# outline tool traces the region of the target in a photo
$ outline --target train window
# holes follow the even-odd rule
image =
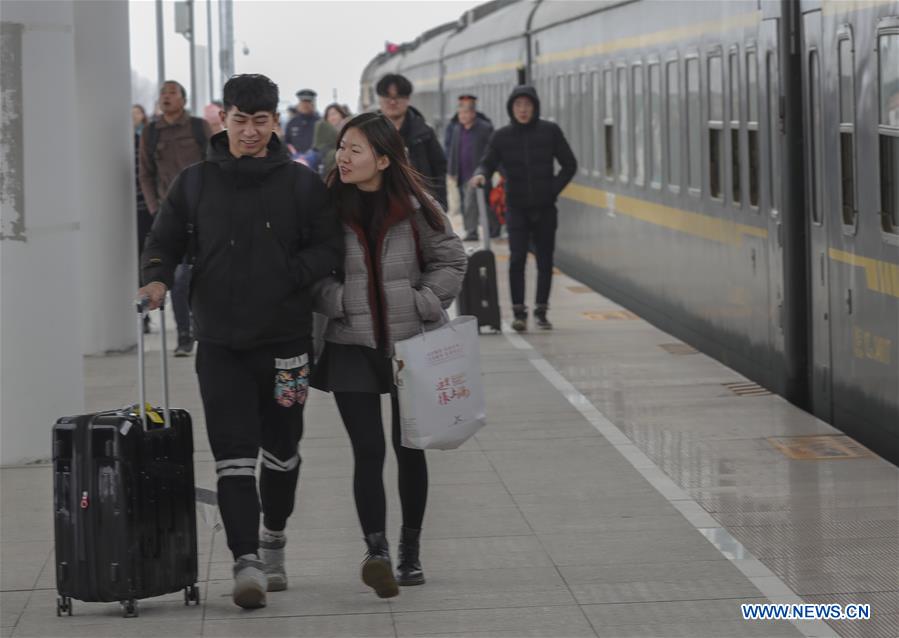
[[[600,89],[599,72],[595,71],[591,74],[592,91],[591,110],[591,116],[587,127],[594,132],[599,131],[602,127],[599,121],[600,108],[602,104],[600,93]],[[598,146],[599,140],[595,138],[592,144],[592,169],[595,176],[600,175],[601,165],[601,154]]]
[[[748,51],[746,55],[747,101],[747,126],[749,190],[748,194],[750,207],[758,208],[759,204],[759,143],[758,120],[759,116],[758,99],[759,99],[757,73],[757,55],[755,51]]]
[[[660,188],[662,177],[661,119],[661,91],[660,70],[658,62],[649,65],[650,134],[650,184],[655,188]]]
[[[573,151],[579,161],[583,161],[583,143],[586,132],[579,135],[577,134],[580,121],[580,104],[578,75],[571,73],[568,77],[568,111],[566,119],[569,129],[565,132],[568,139],[574,141],[574,147]]]
[[[681,133],[679,83],[679,68],[677,60],[668,61],[666,70],[667,94],[667,124],[666,128],[668,145],[667,159],[668,167],[668,184],[675,189],[679,189],[681,182]]]
[[[582,175],[589,175],[594,164],[595,134],[596,130],[593,125],[594,120],[593,111],[596,104],[590,99],[591,95],[590,85],[591,75],[582,71],[580,75],[580,108],[581,118],[579,126],[582,139],[582,157],[578,157],[578,161]]]
[[[569,125],[566,117],[567,111],[566,86],[566,79],[564,75],[559,75],[556,79],[556,112],[557,122],[566,134],[569,135]]]
[[[841,28],[845,36],[838,39],[839,87],[840,103],[839,108],[840,122],[839,126],[841,204],[843,226],[855,226],[856,213],[855,196],[855,155],[854,134],[855,110],[854,87],[854,55],[850,32],[845,28]]]
[[[644,164],[645,155],[644,152],[645,147],[644,142],[644,107],[643,84],[643,68],[641,64],[637,64],[632,67],[632,72],[634,103],[634,109],[633,113],[634,121],[634,183],[641,186],[644,182],[645,169]]]
[[[698,58],[690,58],[686,60],[687,99],[686,103],[687,113],[687,153],[689,162],[688,167],[688,188],[696,194],[701,192],[701,128],[700,70]]]
[[[899,32],[893,31],[878,35],[879,68],[879,96],[880,106],[879,127],[881,218],[883,230],[889,233],[899,233]]]
[[[741,205],[740,140],[740,88],[739,55],[738,50],[732,50],[729,56],[729,87],[730,117],[731,171],[731,193],[732,203],[736,206]]]
[[[628,86],[627,69],[622,66],[617,72],[619,107],[618,111],[619,119],[619,180],[626,182],[629,178],[629,166],[630,162],[629,145],[629,135],[628,116],[629,112],[628,103]]]
[[[603,85],[605,94],[604,97],[604,133],[605,155],[605,173],[607,177],[612,177],[614,169],[614,157],[615,153],[614,144],[614,94],[613,75],[611,69],[606,69],[603,74],[604,76]]]
[[[808,63],[808,77],[809,81],[808,92],[808,120],[810,128],[808,138],[808,202],[812,220],[816,224],[821,224],[821,218],[819,206],[820,200],[818,191],[820,182],[818,174],[819,166],[818,154],[820,147],[820,125],[821,121],[819,56],[817,49],[813,49],[809,52]]]
[[[780,107],[777,58],[774,52],[769,51],[766,55],[766,86],[767,104],[768,142],[768,155],[766,159],[768,168],[769,208],[776,210],[779,192],[778,187],[779,182],[775,180],[775,153],[778,148],[780,120],[779,106]]]
[[[708,124],[709,146],[709,187],[711,198],[722,199],[723,121],[724,116],[723,101],[722,58],[718,54],[708,57],[708,87],[709,117]]]

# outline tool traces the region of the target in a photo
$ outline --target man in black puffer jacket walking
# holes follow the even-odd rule
[[[427,178],[427,184],[431,192],[445,210],[447,206],[446,178],[447,168],[446,156],[441,148],[435,132],[426,122],[422,114],[409,104],[413,89],[412,83],[404,76],[397,74],[387,74],[378,81],[376,88],[382,113],[392,122],[399,132],[405,143],[410,163],[416,170]]]
[[[515,88],[508,99],[507,110],[512,122],[494,133],[478,168],[471,180],[472,186],[483,186],[501,166],[506,179],[507,218],[510,252],[509,276],[514,315],[513,330],[522,331],[527,328],[527,308],[525,304],[525,266],[529,244],[533,240],[536,251],[538,275],[535,315],[538,327],[545,329],[553,328],[547,317],[552,274],[557,218],[556,199],[577,171],[577,161],[559,126],[554,123],[540,119],[540,103],[535,88],[523,84]],[[554,174],[554,159],[560,163],[561,171]]]
[[[141,297],[149,298],[151,309],[159,306],[173,282],[175,268],[187,253],[195,262],[190,299],[198,343],[196,369],[218,481],[218,501],[229,547],[235,559],[233,601],[244,609],[265,606],[266,592],[286,589],[287,581],[284,565],[285,527],[293,508],[300,463],[298,446],[303,430],[303,410],[308,392],[311,352],[312,307],[310,286],[343,264],[343,232],[320,177],[305,166],[292,162],[274,131],[277,124],[278,87],[263,75],[238,75],[226,82],[223,92],[225,130],[212,137],[206,161],[189,166],[175,179],[157,214],[143,253]],[[257,494],[256,465],[261,447],[262,466]],[[259,531],[260,497],[263,528]]]

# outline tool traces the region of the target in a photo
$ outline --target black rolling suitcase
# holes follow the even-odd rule
[[[192,425],[190,414],[185,410],[169,409],[164,311],[162,322],[162,345],[164,409],[148,409],[145,396],[143,324],[144,307],[138,304],[140,406],[59,419],[52,429],[54,478],[55,553],[58,597],[56,615],[72,614],[72,598],[87,602],[122,602],[125,617],[138,616],[137,600],[183,590],[186,604],[199,604]]]
[[[489,326],[496,332],[501,331],[501,323],[499,306],[495,255],[490,248],[490,236],[483,188],[478,188],[476,199],[478,203],[481,232],[484,239],[484,247],[469,252],[467,269],[460,292],[457,298],[457,310],[459,315],[472,315],[478,319],[478,328]]]

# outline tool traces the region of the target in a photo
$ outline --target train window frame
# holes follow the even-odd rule
[[[680,59],[676,53],[671,57],[667,58],[665,62],[664,85],[665,89],[664,98],[664,121],[666,133],[663,137],[664,150],[663,157],[663,173],[669,192],[679,194],[683,185],[684,173],[684,166],[681,151],[684,147],[685,140],[681,139],[681,132],[683,128],[681,101],[682,92]],[[669,126],[672,118],[671,109],[672,99],[670,70],[672,66],[675,72],[674,95],[676,126]],[[678,169],[678,178],[676,182],[672,180],[672,167],[676,162]],[[671,140],[677,137],[677,157],[673,157]]]
[[[878,189],[878,212],[881,223],[881,235],[884,242],[895,245],[899,245],[899,210],[892,210],[897,219],[891,219],[890,211],[885,210],[884,197],[888,187],[885,183],[884,174],[890,174],[891,166],[894,174],[893,180],[894,188],[899,188],[894,184],[899,178],[895,177],[897,167],[883,161],[889,152],[885,147],[885,140],[894,148],[893,152],[899,154],[899,121],[894,124],[883,124],[884,119],[883,108],[883,65],[881,45],[881,37],[895,37],[899,46],[899,16],[889,16],[879,21],[875,39],[875,48],[877,59],[877,147],[878,168],[877,173],[879,180]],[[899,208],[899,196],[893,204],[895,208]]]
[[[684,56],[684,95],[683,100],[687,134],[686,139],[687,161],[686,184],[687,193],[695,197],[701,197],[703,176],[702,161],[703,150],[702,137],[702,95],[703,79],[701,59],[698,51],[693,51]],[[694,63],[695,77],[696,81],[695,104],[691,110],[690,71],[691,63]],[[693,154],[697,155],[698,165],[694,172],[693,159]],[[695,125],[690,124],[695,114]]]
[[[725,109],[724,60],[723,51],[720,46],[714,46],[707,51],[704,68],[707,78],[705,92],[700,89],[700,93],[706,104],[707,165],[708,189],[709,198],[718,203],[723,203],[725,198],[724,169],[724,135]],[[719,66],[717,77],[721,91],[716,103],[719,108],[720,119],[714,119],[713,105],[713,81],[712,65],[717,62]]]
[[[821,126],[822,122],[821,75],[821,54],[818,46],[808,47],[807,55],[803,61],[807,78],[806,89],[806,102],[804,115],[807,121],[806,150],[807,154],[806,197],[806,204],[810,220],[813,225],[819,227],[823,226],[825,217],[822,213],[821,208],[823,201],[821,190],[822,184],[821,167],[823,158],[820,152],[823,139]]]
[[[595,105],[592,100],[592,70],[582,68],[579,73],[580,117],[579,127],[581,131],[582,141],[582,157],[577,159],[581,174],[586,177],[590,177],[594,163],[596,130],[593,126]]]
[[[742,79],[740,53],[740,45],[734,45],[729,48],[727,60],[726,99],[725,108],[730,110],[726,112],[728,124],[729,135],[725,136],[726,142],[725,147],[729,147],[728,160],[726,173],[730,174],[730,187],[727,192],[731,205],[737,210],[743,210],[743,184],[742,175],[743,141],[742,124],[744,107],[742,101]]]
[[[580,76],[579,71],[572,71],[567,74],[568,106],[567,120],[569,124],[569,131],[566,131],[566,139],[574,142],[574,147],[579,166],[582,163],[584,155],[584,144],[586,132],[584,132],[580,135],[576,135],[582,121],[582,97],[580,93]]]
[[[627,184],[630,180],[631,157],[630,148],[630,132],[626,115],[630,112],[629,98],[631,93],[629,85],[630,74],[628,65],[623,62],[617,65],[615,71],[615,82],[617,89],[616,95],[618,99],[616,106],[618,118],[618,147],[617,178],[619,182]],[[624,81],[624,91],[622,95],[622,77]]]
[[[744,54],[745,73],[746,133],[746,172],[748,178],[745,191],[746,195],[745,200],[750,210],[757,214],[760,210],[761,185],[760,180],[761,174],[760,159],[761,153],[759,123],[762,110],[760,100],[761,93],[759,89],[759,54],[754,40],[746,43]]]
[[[633,132],[632,175],[632,181],[635,186],[644,187],[646,179],[646,112],[645,85],[645,74],[642,60],[631,64],[629,72],[630,93],[633,98],[629,108],[633,114],[633,124],[631,128]],[[638,111],[638,97],[639,95],[640,107]],[[639,145],[638,142],[638,131],[639,133]]]
[[[615,115],[616,102],[615,95],[615,73],[612,64],[607,64],[603,69],[603,119],[604,127],[603,144],[604,156],[603,160],[604,174],[607,180],[614,181],[616,168],[616,155],[615,142],[616,138]]]
[[[765,80],[765,109],[767,128],[767,154],[765,158],[767,167],[766,175],[767,181],[768,208],[769,212],[779,214],[782,193],[780,181],[776,180],[775,165],[782,124],[782,85],[780,73],[780,66],[779,49],[766,49],[764,58]]]
[[[840,191],[839,201],[842,230],[844,235],[853,236],[857,233],[859,213],[858,208],[858,175],[856,121],[857,107],[855,93],[855,54],[853,33],[851,24],[846,23],[838,26],[836,36],[837,80],[837,90],[839,97],[838,110],[838,147],[839,151],[838,164],[840,171],[839,187]],[[848,86],[850,100],[849,107],[852,111],[848,114],[844,112],[843,95],[843,60],[841,47],[848,42],[849,65]],[[848,168],[851,173],[849,183],[851,192],[847,194],[845,174],[847,160],[852,163]],[[847,206],[850,213],[847,219]],[[848,144],[845,143],[848,135]]]
[[[663,118],[662,65],[659,56],[652,56],[647,59],[646,66],[647,70],[646,77],[648,104],[648,125],[647,136],[648,158],[647,166],[648,170],[648,177],[647,182],[652,189],[661,190],[663,179],[663,151],[662,132]],[[655,71],[655,85],[656,93],[653,92],[653,71]]]
[[[554,80],[554,89],[556,97],[556,109],[557,123],[564,133],[568,127],[566,119],[567,109],[566,103],[567,83],[567,77],[565,73],[557,73]]]
[[[591,167],[591,171],[592,177],[597,178],[601,177],[601,168],[603,160],[603,153],[601,145],[602,136],[599,131],[603,130],[602,121],[602,110],[604,102],[602,101],[601,70],[597,67],[593,67],[589,70],[591,86],[591,118],[590,125],[594,132],[593,139],[593,163]]]

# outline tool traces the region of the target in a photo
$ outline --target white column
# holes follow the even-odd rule
[[[135,341],[130,299],[134,292],[136,243],[134,226],[132,137],[130,131],[128,21],[127,2],[109,2],[4,0],[1,17],[3,25],[0,91],[3,101],[0,119],[0,205],[3,209],[0,224],[0,464],[11,464],[50,458],[50,427],[57,417],[84,411],[83,354],[126,348]]]
[[[82,316],[82,346],[84,354],[101,354],[131,347],[136,341],[133,302],[137,286],[137,249],[131,104],[128,2],[99,0],[76,0],[73,4],[75,35],[74,46],[76,142],[78,146],[77,206],[80,211],[82,258],[80,297]]]

